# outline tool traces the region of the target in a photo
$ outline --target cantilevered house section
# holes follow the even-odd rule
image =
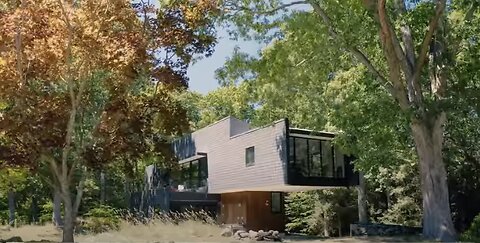
[[[179,191],[208,191],[208,193],[226,193],[248,191],[279,191],[286,192],[318,189],[328,187],[341,187],[358,185],[358,177],[354,172],[350,163],[351,157],[345,155],[338,149],[334,147],[332,141],[334,133],[318,132],[302,129],[290,128],[286,118],[275,122],[270,125],[258,128],[250,128],[249,124],[245,122],[232,117],[227,117],[209,126],[199,130],[180,139],[174,143],[174,150],[182,167],[187,171],[193,171],[191,179],[186,178],[183,184],[176,185]]]
[[[223,223],[234,224],[241,224],[250,229],[271,229],[284,230],[283,198],[285,192],[301,191],[335,187],[346,187],[358,185],[358,175],[354,172],[351,164],[352,158],[344,154],[332,144],[332,140],[335,135],[331,133],[291,128],[287,119],[283,119],[266,126],[252,129],[248,123],[232,117],[227,117],[217,122],[175,141],[172,148],[179,160],[181,172],[171,183],[172,192],[171,198],[181,198],[181,204],[202,205],[202,200],[199,200],[198,194],[204,195],[205,202],[211,202],[212,198],[217,198],[220,218]]]

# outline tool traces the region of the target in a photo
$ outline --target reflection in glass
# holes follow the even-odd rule
[[[333,154],[332,145],[330,141],[321,141],[322,151],[322,176],[325,177],[333,177],[333,173],[334,169],[333,164]]]
[[[339,149],[335,149],[335,177],[340,178],[346,177],[345,176],[345,169],[344,160],[344,156]]]
[[[311,166],[310,176],[312,176],[317,177],[322,176],[322,170],[321,149],[321,145],[320,140],[310,140],[308,141],[309,145],[309,150]]]
[[[307,139],[303,138],[295,138],[295,154],[296,158],[295,163],[295,167],[297,168],[297,172],[301,174],[303,176],[309,176],[308,157],[308,152]]]

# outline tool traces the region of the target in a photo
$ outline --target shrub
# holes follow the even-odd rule
[[[342,235],[348,232],[349,224],[357,220],[357,210],[355,192],[349,189],[328,189],[315,191],[292,193],[286,197],[286,214],[288,218],[288,222],[286,226],[287,231],[292,232],[298,232],[313,235],[321,235],[325,236]]]
[[[82,226],[82,230],[87,232],[96,234],[113,230],[118,230],[120,227],[121,220],[116,210],[109,206],[104,205],[100,205],[91,209],[85,214],[86,218]]]
[[[478,214],[474,219],[471,224],[468,230],[463,233],[460,238],[462,240],[460,241],[476,242],[480,242],[480,214]]]
[[[53,202],[48,200],[44,204],[40,206],[40,211],[39,220],[42,224],[53,221],[52,220],[53,210]]]

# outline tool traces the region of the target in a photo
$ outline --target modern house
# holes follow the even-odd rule
[[[165,204],[171,210],[180,210],[184,207],[194,206],[209,210],[217,210],[220,222],[228,224],[242,224],[249,229],[269,229],[284,230],[284,210],[283,205],[284,193],[334,187],[345,187],[358,185],[358,175],[354,173],[351,163],[352,158],[345,155],[332,144],[333,133],[291,128],[287,119],[283,119],[266,126],[252,129],[248,123],[232,117],[228,117],[175,141],[172,148],[179,160],[181,172],[178,176],[173,176],[169,186],[169,198]]]

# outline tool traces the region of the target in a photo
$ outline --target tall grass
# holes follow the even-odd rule
[[[83,231],[83,233],[76,235],[76,241],[89,243],[98,242],[168,242],[172,241],[177,242],[225,242],[226,238],[221,237],[222,228],[217,224],[216,220],[204,211],[198,211],[188,210],[184,212],[158,213],[150,217],[145,217],[138,213],[122,213],[122,219],[120,222],[119,229],[96,234],[91,232]],[[0,231],[0,238],[5,239],[14,236],[19,236],[26,241],[40,240],[61,241],[61,231],[50,225],[42,226],[24,226],[17,228],[11,228],[10,231]]]

